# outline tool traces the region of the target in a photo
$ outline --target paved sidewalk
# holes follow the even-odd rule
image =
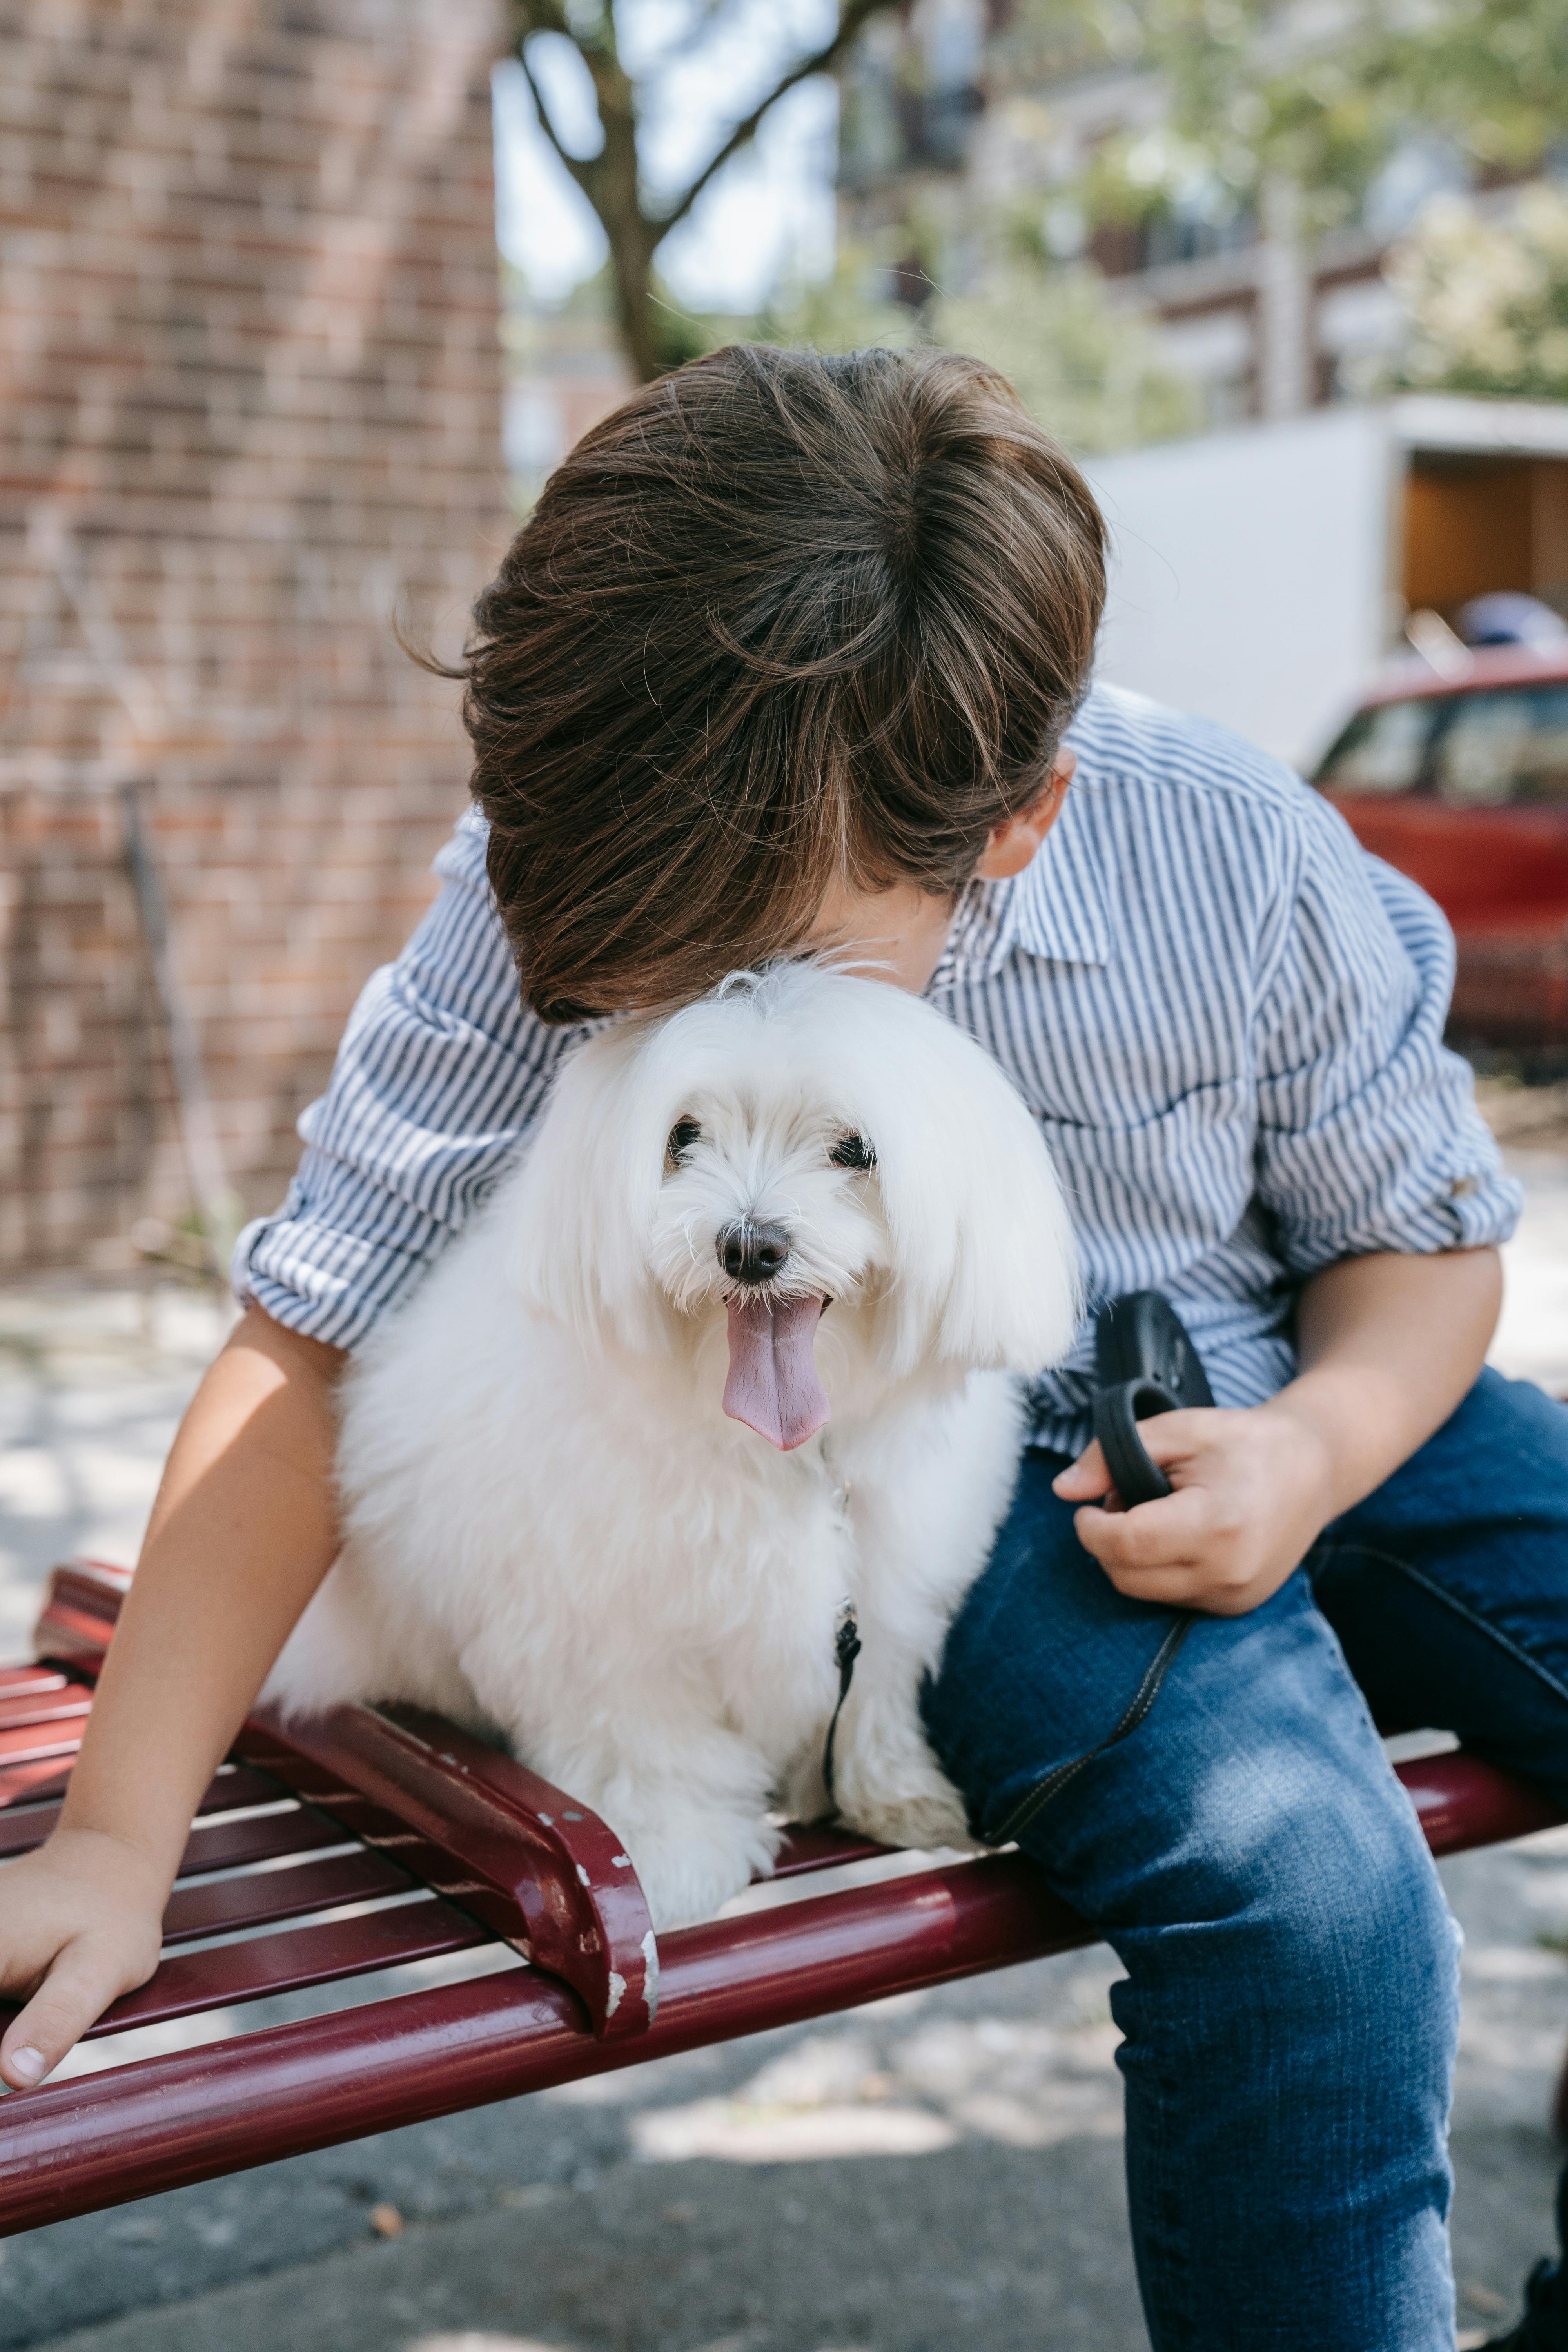
[[[30,2234],[0,2246],[0,2347],[70,2346],[89,2352],[950,2352],[954,2342],[1009,2352],[1147,2352],[1125,2240],[1120,2086],[1106,1993],[1117,1964],[1105,1951],[1077,1955],[362,2143]],[[52,1558],[77,1549],[130,1560],[178,1412],[226,1326],[227,1310],[196,1289],[168,1283],[142,1289],[39,1286],[0,1298],[0,1652],[22,1653],[37,1582]],[[1568,1831],[1447,1864],[1444,1877],[1467,1933],[1464,2042],[1455,2126],[1461,2325],[1479,2338],[1510,2311],[1525,2268],[1547,2245],[1555,2163],[1544,2116],[1568,2028]],[[1509,1255],[1510,1300],[1497,1353],[1504,1368],[1568,1388],[1568,1160],[1538,1133],[1524,1158],[1531,1212]],[[235,2017],[234,2028],[289,2012],[279,2002]]]
[[[25,1656],[39,1585],[51,1564],[76,1552],[132,1565],[170,1444],[188,1400],[235,1318],[233,1307],[210,1286],[169,1276],[91,1283],[61,1275],[0,1290],[0,1657]]]

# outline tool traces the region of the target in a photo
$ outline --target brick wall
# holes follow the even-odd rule
[[[174,955],[205,1055],[228,1179],[253,1208],[277,1199],[296,1157],[293,1118],[321,1084],[358,983],[397,946],[428,896],[427,860],[464,800],[466,758],[453,688],[416,669],[392,638],[395,606],[448,653],[505,540],[488,73],[500,34],[489,0],[0,0],[0,1266],[110,1255],[135,1218],[187,1207],[163,1037],[125,861],[121,787],[137,781],[171,911]]]

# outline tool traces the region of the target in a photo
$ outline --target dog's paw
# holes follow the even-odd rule
[[[835,1793],[843,1822],[885,1844],[920,1849],[950,1848],[975,1850],[963,1799],[940,1769],[922,1739],[855,1739],[835,1772]]]
[[[711,1821],[687,1821],[677,1832],[666,1827],[625,1840],[656,1931],[663,1932],[709,1919],[752,1881],[769,1871],[782,1833],[765,1820],[741,1822],[725,1817]]]
[[[907,1797],[894,1797],[843,1804],[839,1810],[845,1824],[880,1843],[894,1847],[925,1850],[951,1848],[965,1851],[979,1851],[969,1827],[964,1808],[954,1790],[945,1789]]]
[[[788,1821],[805,1823],[819,1821],[831,1811],[823,1772],[823,1742],[818,1737],[791,1763],[782,1777],[778,1792],[779,1806]]]

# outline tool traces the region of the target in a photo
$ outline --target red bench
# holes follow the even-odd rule
[[[404,1964],[505,1944],[517,1962],[479,1978],[364,2000],[358,2006],[8,2095],[0,2105],[0,2235],[287,2156],[1099,1940],[1021,1854],[991,1854],[847,1886],[654,1938],[637,1879],[607,1826],[574,1800],[436,1716],[350,1708],[286,1732],[264,1713],[249,1721],[203,1801],[166,1914],[164,1958],[148,1985],[117,2001],[92,2031],[99,2037],[351,1978],[374,1995],[383,1973]],[[57,1570],[34,1637],[37,1663],[0,1671],[0,1857],[37,1845],[55,1819],[128,1575],[94,1563]],[[1437,1854],[1517,1836],[1563,1819],[1538,1792],[1460,1751],[1397,1767]],[[784,1879],[818,1873],[886,1851],[846,1832],[795,1830],[777,1866]]]

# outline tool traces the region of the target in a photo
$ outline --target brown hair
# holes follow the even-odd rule
[[[954,354],[871,350],[839,358],[744,345],[720,351],[645,387],[583,437],[552,478],[476,608],[463,710],[476,756],[471,787],[489,824],[489,874],[532,1007],[552,1022],[698,994],[730,970],[799,946],[835,879],[865,889],[903,878],[952,896],[969,879],[993,826],[1037,794],[1087,679],[1104,590],[1103,524],[1082,478],[990,368]]]

